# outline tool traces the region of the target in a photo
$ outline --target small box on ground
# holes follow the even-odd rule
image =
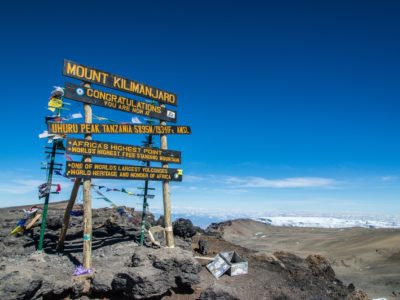
[[[214,260],[207,265],[207,269],[212,273],[215,278],[219,278],[226,272],[231,276],[242,275],[248,273],[248,262],[242,258],[234,251],[230,251],[226,252],[221,252],[216,256]]]

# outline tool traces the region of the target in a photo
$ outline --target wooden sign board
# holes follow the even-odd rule
[[[181,164],[181,152],[172,150],[163,150],[154,148],[142,147],[124,144],[97,141],[80,139],[69,138],[67,141],[66,152],[71,154],[96,156],[112,158],[126,159],[146,161],[155,161],[160,162]]]
[[[182,181],[182,169],[148,167],[144,166],[123,165],[115,164],[95,163],[91,163],[68,161],[66,165],[66,177],[83,178],[94,178],[117,179],[139,180],[160,181]]]
[[[173,93],[153,87],[149,85],[125,78],[121,76],[86,66],[80,64],[69,60],[64,60],[63,75],[81,80],[87,82],[104,86],[110,88],[155,100],[161,103],[177,106],[177,95]]]
[[[65,83],[65,92],[64,97],[81,102],[118,110],[141,115],[169,122],[177,122],[176,112],[157,105],[152,104],[132,99],[119,95],[91,88],[87,88],[70,83]]]
[[[83,123],[78,124],[76,123],[60,123],[48,122],[48,132],[52,134],[150,134],[154,135],[175,134],[191,134],[191,128],[188,126],[154,125],[123,124],[105,124]]]

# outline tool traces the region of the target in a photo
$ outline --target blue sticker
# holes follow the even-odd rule
[[[76,91],[77,95],[82,96],[85,94],[84,90],[81,88],[77,88]]]
[[[90,241],[90,234],[84,234],[83,239],[85,241]]]

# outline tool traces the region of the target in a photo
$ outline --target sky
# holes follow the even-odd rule
[[[168,136],[169,149],[182,151],[182,164],[170,167],[182,167],[184,174],[183,183],[170,183],[173,211],[210,214],[253,214],[266,215],[277,213],[400,215],[400,141],[399,137],[400,121],[399,87],[400,79],[400,4],[395,1],[294,1],[50,1],[7,1],[0,13],[1,52],[0,93],[2,107],[0,183],[0,207],[38,202],[37,187],[47,179],[40,165],[45,159],[44,148],[48,142],[37,137],[45,128],[44,117],[52,113],[45,108],[53,86],[78,81],[61,76],[63,60],[68,59],[173,92],[178,95],[178,124],[191,126],[192,136]],[[144,137],[133,135],[97,135],[97,140],[140,145]],[[93,106],[93,114],[128,123],[134,115]],[[97,179],[93,183],[136,191],[144,182]],[[107,196],[118,204],[140,208],[141,198],[110,191]],[[70,181],[56,175],[54,182],[62,184],[62,192],[49,201],[68,200],[72,185]],[[150,210],[162,211],[161,183],[154,182],[156,198],[150,201]],[[63,112],[63,116],[84,111],[82,103],[66,100],[71,110]],[[108,205],[100,199],[93,199],[93,206],[98,207]],[[121,164],[141,164],[134,161],[116,160]],[[108,159],[92,158],[97,162],[115,162]],[[64,163],[66,158],[61,156],[56,161]]]

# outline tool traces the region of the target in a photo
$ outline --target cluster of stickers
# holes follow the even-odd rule
[[[83,81],[153,100],[152,103],[101,90],[96,88],[80,86],[72,83],[66,83],[64,97],[76,101],[144,116],[166,122],[177,123],[177,112],[166,107],[166,105],[177,106],[177,98],[176,94],[163,90],[111,73],[85,66],[69,60],[64,60],[63,75]],[[102,157],[181,164],[181,153],[177,151],[135,146],[131,145],[73,138],[67,138],[66,152],[70,154],[97,156]],[[174,181],[182,181],[182,169],[146,167],[127,165],[96,163],[86,163],[67,161],[66,172],[67,177],[90,178],[127,179],[134,180]],[[127,124],[52,123],[48,122],[48,133],[61,135],[70,134],[150,134],[154,135],[175,134],[191,134],[191,128],[186,126]]]

